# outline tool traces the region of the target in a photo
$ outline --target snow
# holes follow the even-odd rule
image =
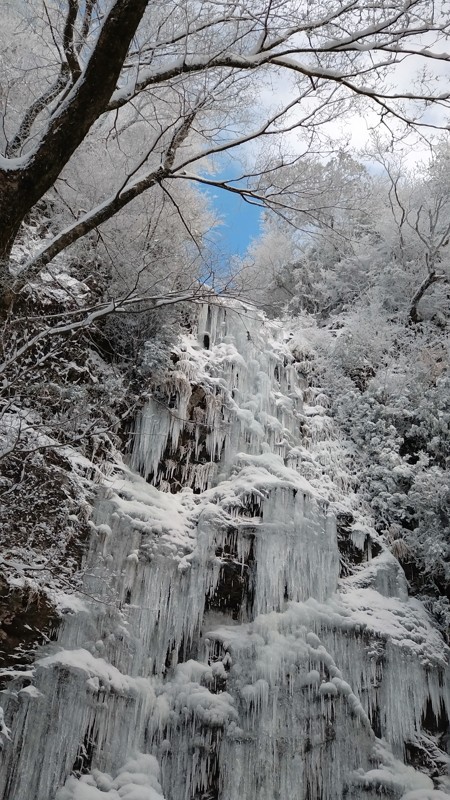
[[[26,695],[30,697],[31,698],[37,698],[42,696],[42,693],[34,686],[32,684],[21,689],[19,694],[22,696]]]
[[[17,171],[24,168],[29,162],[29,154],[20,157],[12,158],[7,158],[0,154],[0,168],[2,172]]]
[[[109,664],[103,658],[95,658],[92,654],[85,650],[81,649],[75,650],[65,650],[38,660],[36,664],[38,668],[63,667],[68,667],[72,671],[80,671],[86,674],[90,679],[94,678],[98,680],[102,689],[111,690],[121,694],[128,694],[132,689],[134,685],[132,680],[127,676],[122,675],[117,669]]]
[[[76,594],[69,594],[65,592],[60,591],[53,593],[53,600],[57,611],[61,614],[86,612],[88,608],[86,601]]]
[[[2,736],[6,739],[10,740],[10,730],[6,725],[4,716],[4,712],[2,707],[0,707],[0,736]]]
[[[176,364],[137,416],[133,449],[128,463],[102,479],[92,520],[81,598],[58,595],[59,608],[65,612],[57,640],[38,657],[31,688],[18,685],[6,699],[5,710],[13,741],[5,747],[5,767],[0,782],[5,799],[64,800],[150,800],[218,796],[223,800],[271,800],[275,797],[318,800],[371,800],[384,791],[395,800],[443,800],[443,787],[402,762],[405,742],[421,735],[423,711],[449,709],[448,651],[420,603],[408,597],[406,579],[397,561],[384,548],[378,557],[364,561],[354,574],[340,581],[335,511],[351,508],[346,474],[323,392],[308,392],[298,374],[282,328],[241,304],[218,302],[200,307],[197,330],[180,341]],[[352,531],[363,552],[373,532],[368,519],[355,510]]]
[[[393,756],[385,742],[378,742],[374,749],[381,765],[364,773],[360,769],[355,776],[357,785],[366,788],[374,788],[377,793],[400,797],[400,800],[447,800],[450,796],[442,791],[434,789],[432,780],[427,776],[417,771],[410,766],[406,766]]]
[[[407,793],[402,796],[401,800],[448,800],[450,795],[439,790],[427,790],[417,789]]]
[[[108,800],[159,800],[163,798],[161,787],[159,781],[159,768],[157,760],[152,755],[138,754],[135,758],[128,760],[114,779],[108,774],[95,770],[90,775],[79,778],[70,777],[64,787],[57,792],[56,800]]]

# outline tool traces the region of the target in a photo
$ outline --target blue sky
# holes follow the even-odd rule
[[[224,222],[216,229],[215,234],[220,249],[232,255],[243,255],[252,239],[256,238],[260,231],[260,224],[261,208],[250,205],[237,195],[213,187],[205,191],[212,202],[212,206]]]
[[[218,226],[214,232],[214,237],[218,247],[225,256],[238,255],[243,255],[251,241],[260,235],[260,224],[262,209],[246,202],[238,195],[216,187],[208,187],[202,186],[200,190],[207,195],[215,212],[222,220],[222,224]],[[221,172],[209,177],[219,180],[231,179],[239,174],[235,168],[229,166]]]

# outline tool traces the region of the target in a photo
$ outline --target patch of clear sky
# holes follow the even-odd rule
[[[209,187],[203,186],[202,190],[207,196],[213,210],[221,222],[214,231],[213,236],[218,248],[222,253],[224,257],[240,256],[244,255],[250,243],[259,236],[262,208],[247,202],[239,195],[217,187]],[[222,171],[214,174],[214,180],[229,180],[238,176],[237,170],[229,165]]]

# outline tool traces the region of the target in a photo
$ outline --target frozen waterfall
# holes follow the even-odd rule
[[[408,598],[405,578],[396,560],[364,526],[352,526],[352,547],[360,556],[352,574],[339,578],[340,555],[336,530],[336,508],[342,485],[331,424],[318,393],[309,388],[282,328],[242,304],[217,302],[202,306],[192,332],[183,336],[167,374],[136,417],[131,454],[101,486],[93,520],[82,594],[64,616],[56,642],[41,650],[33,670],[14,679],[2,699],[0,796],[5,800],[268,800],[378,800],[380,795],[397,800],[437,800],[450,796],[446,757],[423,726],[441,730],[449,714],[448,651],[419,602]],[[408,764],[408,754],[428,741],[442,763],[435,780]]]

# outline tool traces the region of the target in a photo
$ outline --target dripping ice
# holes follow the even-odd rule
[[[308,389],[281,328],[240,303],[220,303],[202,305],[193,333],[184,336],[174,354],[174,364],[136,418],[133,452],[101,486],[84,571],[83,594],[63,620],[57,642],[39,654],[33,673],[12,683],[4,697],[0,733],[3,742],[0,793],[6,800],[118,800],[186,800],[201,798],[264,800],[289,797],[295,800],[373,800],[383,794],[396,800],[436,800],[450,796],[445,774],[435,782],[404,763],[405,743],[418,739],[425,712],[438,718],[449,709],[448,652],[419,602],[408,598],[405,578],[396,560],[381,545],[372,559],[363,522],[353,530],[353,539],[368,558],[355,574],[340,580],[335,515],[337,494],[346,492],[345,479],[339,480],[339,451],[323,394]]]

